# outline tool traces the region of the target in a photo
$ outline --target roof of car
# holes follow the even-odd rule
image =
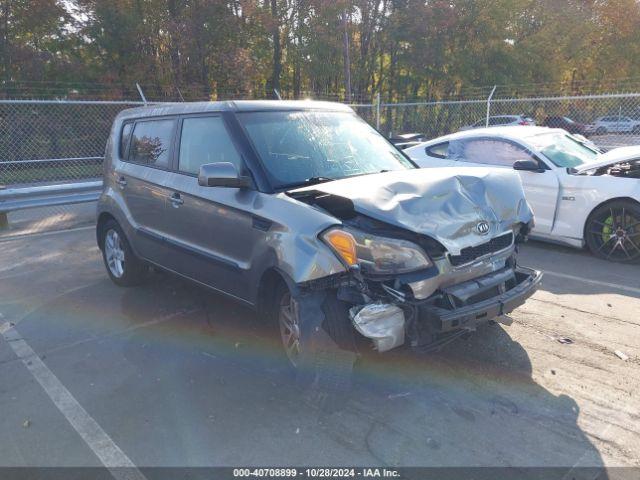
[[[567,133],[564,130],[538,126],[497,126],[495,127],[487,127],[461,131],[457,132],[430,140],[426,143],[430,144],[443,142],[458,139],[472,137],[487,136],[507,138],[517,140],[522,140],[539,135],[557,132]]]
[[[314,110],[352,112],[351,107],[342,103],[307,100],[236,100],[232,101],[190,102],[149,104],[145,106],[123,110],[119,115],[120,119],[151,117],[169,115],[179,115],[199,113],[231,111],[238,112],[261,111],[281,111]]]

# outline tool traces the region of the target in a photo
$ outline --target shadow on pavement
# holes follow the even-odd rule
[[[339,407],[327,411],[298,386],[283,362],[277,339],[269,331],[260,315],[169,275],[155,274],[148,285],[131,289],[117,289],[106,280],[70,293],[25,318],[18,328],[38,353],[46,353],[47,364],[128,455],[143,466],[286,465],[353,465],[459,467],[514,467],[523,478],[539,478],[540,471],[523,467],[561,467],[547,478],[582,478],[580,467],[602,467],[602,458],[578,425],[579,408],[572,398],[546,390],[532,378],[532,363],[526,351],[499,325],[488,326],[434,354],[420,356],[407,351],[395,351],[381,356],[367,351],[357,364],[352,389],[340,399]]]
[[[617,294],[640,299],[640,277],[638,273],[639,265],[630,263],[617,263],[598,258],[585,249],[578,249],[552,243],[531,240],[521,247],[521,252],[519,256],[519,263],[541,270],[546,273],[541,289],[557,295],[570,294],[584,295],[609,294]]]

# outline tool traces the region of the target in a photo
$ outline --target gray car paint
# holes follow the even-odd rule
[[[345,268],[333,252],[318,238],[321,232],[342,222],[327,212],[294,199],[283,193],[264,193],[257,190],[198,186],[196,177],[124,162],[115,147],[123,121],[135,118],[226,111],[317,109],[351,111],[348,107],[332,103],[306,102],[209,102],[133,109],[122,112],[115,121],[105,158],[105,188],[98,205],[98,215],[111,214],[123,227],[137,255],[170,270],[217,289],[249,304],[256,305],[261,277],[271,268],[280,272],[291,286],[344,272]],[[516,226],[517,222],[528,223],[532,217],[516,173],[479,169],[462,172],[446,169],[440,170],[415,170],[363,176],[317,185],[313,188],[351,198],[357,211],[410,230],[429,235],[439,240],[454,254],[466,246],[476,245]],[[500,268],[513,250],[513,245],[500,255],[458,268],[452,268],[445,259],[437,265],[442,274],[436,283],[452,284]],[[494,228],[488,236],[481,236],[473,229],[480,219],[488,220]],[[183,194],[184,204],[175,209],[169,201],[170,194],[177,191]],[[181,247],[180,253],[158,244],[157,239],[172,240]],[[116,181],[123,174],[129,183],[122,190]],[[156,241],[151,240],[140,231],[155,235]],[[255,227],[255,218],[262,227],[268,223],[268,229]],[[437,288],[433,281],[428,288]]]

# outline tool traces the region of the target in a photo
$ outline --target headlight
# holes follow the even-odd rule
[[[394,274],[405,273],[423,269],[428,267],[432,264],[425,252],[417,245],[411,242],[403,240],[381,237],[352,229],[333,228],[321,234],[322,239],[331,247],[341,260],[349,266],[360,265],[363,271],[375,274]]]

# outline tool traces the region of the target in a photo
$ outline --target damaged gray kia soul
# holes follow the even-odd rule
[[[141,282],[149,265],[167,270],[247,304],[272,324],[290,363],[299,367],[312,352],[331,344],[343,351],[354,352],[365,342],[381,352],[405,345],[427,351],[517,308],[536,290],[542,273],[518,266],[516,259],[517,244],[525,240],[534,220],[516,173],[497,169],[463,168],[420,169],[348,107],[335,103],[272,101],[236,101],[151,106],[123,111],[115,120],[106,150],[104,188],[98,207],[97,238],[109,276],[116,284],[126,286]]]

